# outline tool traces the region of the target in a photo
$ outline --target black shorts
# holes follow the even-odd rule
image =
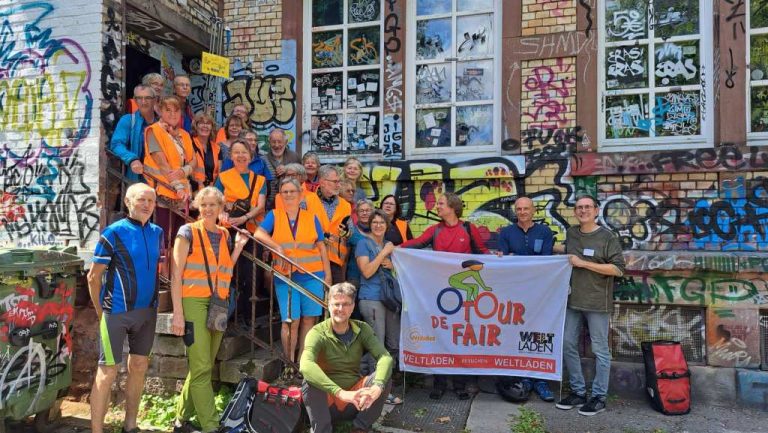
[[[99,364],[108,366],[121,364],[122,360],[123,346],[126,337],[128,335],[129,353],[133,355],[148,356],[151,352],[154,340],[157,315],[157,307],[150,307],[117,314],[103,313],[100,325],[100,351]]]

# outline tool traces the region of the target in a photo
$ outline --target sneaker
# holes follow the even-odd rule
[[[541,399],[546,402],[550,402],[554,401],[554,396],[552,392],[549,387],[548,383],[544,381],[536,381],[534,384],[534,389]]]
[[[520,381],[526,393],[530,393],[533,390],[534,386],[533,381],[529,378],[522,378]]]
[[[582,407],[586,402],[586,398],[577,394],[572,393],[555,404],[558,409],[569,410],[575,407]]]
[[[585,404],[579,409],[578,414],[586,416],[592,416],[604,411],[606,407],[605,401],[603,397],[598,396],[594,396]]]
[[[174,423],[173,433],[201,433],[203,432],[188,421],[182,421],[177,419]]]

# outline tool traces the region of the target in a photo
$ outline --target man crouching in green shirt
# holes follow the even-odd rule
[[[310,420],[312,433],[332,433],[332,422],[353,419],[353,433],[368,432],[381,413],[386,399],[380,396],[388,396],[393,359],[366,322],[350,319],[356,296],[356,289],[352,284],[344,282],[330,286],[329,303],[330,318],[314,326],[307,334],[300,363],[300,371],[304,378],[302,389],[303,398]],[[377,361],[376,370],[367,377],[360,377],[361,358],[368,351]]]

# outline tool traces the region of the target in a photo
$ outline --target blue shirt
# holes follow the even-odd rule
[[[358,294],[358,299],[363,300],[368,300],[377,301],[381,300],[381,290],[382,286],[381,279],[378,273],[381,269],[378,269],[370,278],[366,278],[361,272],[360,277],[360,288]],[[365,237],[357,244],[355,251],[355,258],[363,256],[367,256],[372,262],[380,251],[381,248],[371,238]]]
[[[163,229],[156,225],[148,222],[142,226],[138,221],[130,218],[124,218],[108,226],[103,232],[96,246],[93,259],[94,263],[106,265],[107,269],[100,295],[100,299],[103,310],[112,314],[122,313],[137,309],[157,306],[158,278],[158,267],[163,241]]]
[[[352,257],[347,262],[347,280],[355,280],[359,281],[361,277],[360,271],[356,259],[356,246],[367,238],[366,234],[371,232],[369,227],[363,227],[359,225],[352,225],[351,233],[347,241],[347,245]]]
[[[126,167],[134,160],[143,161],[144,147],[144,130],[153,122],[147,123],[144,118],[138,110],[135,113],[123,115],[120,119],[111,138],[110,144],[110,148],[123,163]],[[129,168],[125,171],[127,179],[134,182],[139,180],[139,176]]]
[[[273,180],[273,176],[263,159],[258,155],[256,155],[253,160],[249,163],[248,168],[256,174],[264,176],[267,181]],[[228,156],[223,159],[222,165],[220,171],[223,172],[229,169],[235,167],[233,162]]]
[[[505,256],[511,253],[515,255],[552,255],[553,251],[554,238],[553,233],[547,226],[536,223],[526,232],[521,229],[517,223],[514,223],[501,230],[498,241],[499,248]]]

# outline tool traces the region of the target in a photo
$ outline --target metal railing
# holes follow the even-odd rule
[[[250,328],[246,333],[242,328],[235,328],[237,333],[249,339],[255,345],[269,351],[273,355],[297,369],[297,363],[287,358],[283,352],[274,347],[273,325],[274,321],[274,278],[276,277],[323,308],[324,316],[328,316],[328,309],[327,302],[294,281],[290,277],[294,271],[300,271],[319,281],[322,285],[325,299],[330,287],[323,279],[308,271],[289,257],[257,239],[245,229],[234,226],[230,227],[236,231],[248,237],[250,241],[267,251],[288,265],[289,269],[288,276],[275,269],[271,264],[259,258],[255,252],[255,248],[251,252],[243,251],[241,255],[272,275],[273,283],[270,289],[270,303],[268,316],[269,344],[256,337],[255,297],[256,293],[255,265],[251,267],[254,277],[251,281],[251,294],[249,298],[252,314]],[[183,218],[186,223],[195,221],[190,215],[190,200],[184,200],[183,212],[179,210],[178,206],[168,206],[171,218],[174,214]],[[135,183],[125,176],[126,166],[121,162],[122,170],[118,171],[111,167],[107,167],[107,174],[119,179],[122,187]],[[170,184],[144,171],[143,176],[159,185],[173,190]],[[288,312],[291,308],[293,291],[289,289],[287,301]],[[168,233],[168,242],[169,250],[172,251],[173,234]],[[162,274],[160,278],[162,282],[170,287],[170,279]],[[109,156],[120,159],[108,148],[106,151]],[[121,211],[125,211],[123,200],[119,200],[121,204]],[[291,340],[291,327],[289,326],[288,342]],[[292,322],[289,316],[285,322]]]

